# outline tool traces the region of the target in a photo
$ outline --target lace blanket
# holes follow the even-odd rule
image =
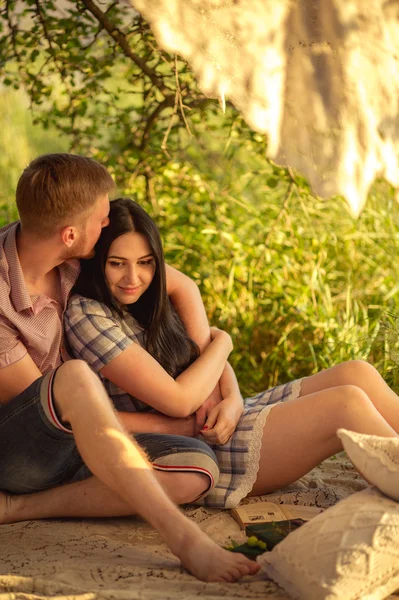
[[[51,598],[61,600],[127,599],[132,600],[215,600],[219,598],[254,600],[267,597],[276,600],[287,600],[288,596],[272,582],[259,575],[234,584],[208,583],[199,582],[181,568],[178,561],[167,549],[154,530],[138,518],[115,519],[32,521],[0,526],[0,600],[47,600]],[[341,454],[335,459],[328,460],[305,477],[281,491],[268,495],[267,499],[279,502],[328,507],[350,494],[366,487],[366,483],[354,470],[350,462]],[[227,511],[190,506],[185,509],[187,515],[198,523],[205,532],[218,543],[224,546],[231,538],[244,542],[245,536]],[[243,501],[258,502],[266,496]],[[390,598],[399,598],[399,592]]]

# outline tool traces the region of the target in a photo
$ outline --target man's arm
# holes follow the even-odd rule
[[[172,302],[184,324],[189,335],[197,344],[202,352],[206,346],[210,343],[209,325],[204,305],[197,284],[187,276],[169,265],[166,265],[167,292]]]
[[[0,369],[0,403],[7,403],[7,402],[21,393],[42,375],[30,356],[26,353],[22,358],[11,364]]]
[[[32,359],[29,355],[25,346],[20,339],[20,334],[18,330],[5,316],[1,315],[0,318],[0,403],[6,403],[24,391],[32,383],[42,375]]]
[[[141,413],[139,412],[119,412],[118,410],[117,415],[124,428],[130,433],[158,433],[174,435],[180,435],[190,437],[196,437],[199,432],[195,422],[195,415],[188,418],[173,418],[160,413],[146,412]]]

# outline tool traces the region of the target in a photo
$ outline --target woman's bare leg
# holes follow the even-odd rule
[[[342,443],[336,435],[337,428],[345,428],[358,432],[386,437],[398,437],[396,431],[389,425],[364,392],[359,387],[348,385],[327,389],[276,405],[271,411],[267,418],[263,434],[258,476],[250,495],[259,495],[268,493],[292,483],[330,456],[342,450]]]
[[[399,433],[399,397],[386,383],[378,372],[371,364],[361,360],[354,360],[345,362],[306,378],[302,381],[301,392],[301,396],[305,396],[328,388],[345,385],[355,385],[364,391],[387,422]]]
[[[132,507],[123,499],[106,486],[95,476],[84,480],[39,492],[30,494],[13,495],[0,492],[0,524],[12,523],[27,520],[47,519],[68,517],[73,518],[88,518],[95,517],[99,518],[129,516],[133,514]],[[210,483],[207,476],[194,473],[173,473],[154,471],[154,475],[171,500],[177,504],[182,504],[191,502],[204,492]]]

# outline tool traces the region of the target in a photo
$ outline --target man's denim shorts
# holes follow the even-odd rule
[[[52,396],[52,383],[56,370],[38,379],[23,392],[6,404],[0,405],[0,489],[11,493],[20,494],[36,492],[61,485],[85,479],[91,476],[91,472],[84,463],[76,447],[73,433],[68,423],[62,423],[57,414]],[[169,472],[192,472],[204,474],[209,478],[209,487],[206,493],[213,488],[219,477],[219,471],[215,454],[205,443],[197,439],[181,436],[148,433],[131,436],[145,451],[154,469]]]

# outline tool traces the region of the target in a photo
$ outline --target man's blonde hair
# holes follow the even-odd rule
[[[43,237],[53,235],[58,228],[68,224],[69,220],[73,221],[74,217],[94,206],[99,197],[103,196],[110,192],[115,186],[113,179],[104,166],[93,159],[73,154],[61,153],[42,155],[32,161],[24,171],[18,182],[16,193],[16,202],[23,228],[33,234]]]

